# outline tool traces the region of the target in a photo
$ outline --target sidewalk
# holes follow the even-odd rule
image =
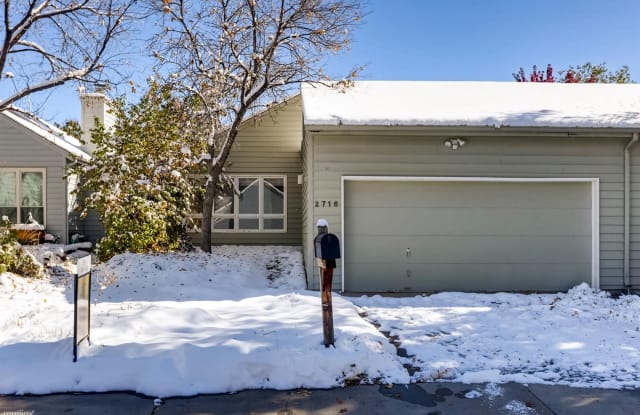
[[[326,415],[380,415],[384,414],[401,415],[478,415],[482,414],[547,415],[640,415],[640,390],[624,390],[574,388],[562,386],[507,384],[479,384],[428,383],[424,384],[398,385],[390,387],[382,385],[358,386],[327,390],[298,390],[288,391],[258,390],[246,391],[234,394],[204,395],[188,398],[167,398],[161,406],[154,406],[154,399],[130,393],[74,394],[60,394],[37,396],[0,396],[0,415],[50,415],[85,414],[108,415],[112,414],[171,415],[178,414],[219,415],[307,415],[311,414]]]

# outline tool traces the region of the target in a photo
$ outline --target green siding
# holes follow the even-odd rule
[[[300,98],[295,97],[266,112],[247,121],[242,125],[226,166],[226,172],[231,175],[287,175],[287,232],[236,232],[232,233],[214,232],[212,238],[213,244],[267,244],[300,245],[302,241],[302,185],[298,185],[298,175],[302,173],[301,145],[302,135],[302,116]],[[193,237],[195,243],[199,243],[200,235],[196,233]]]
[[[630,282],[632,287],[636,290],[640,290],[640,146],[637,142],[631,150],[631,160],[630,164],[631,176],[630,219]],[[623,223],[623,219],[618,224],[622,229]]]
[[[303,138],[302,147],[302,159],[304,180],[303,181],[302,204],[302,231],[303,253],[305,261],[305,268],[307,279],[307,288],[312,285],[313,267],[315,262],[311,260],[312,252],[313,247],[311,243],[313,225],[310,218],[313,214],[311,205],[312,189],[313,166],[311,149],[312,145],[309,135],[305,134]]]
[[[598,178],[600,182],[600,287],[604,289],[621,289],[623,269],[623,149],[629,138],[615,138],[606,136],[568,137],[566,133],[554,136],[533,131],[526,137],[521,130],[517,136],[511,136],[508,131],[495,131],[494,136],[478,136],[466,135],[467,145],[457,152],[448,149],[442,144],[448,133],[440,128],[438,137],[417,130],[407,133],[390,134],[388,127],[369,133],[351,133],[346,129],[341,133],[307,133],[311,136],[313,159],[306,163],[313,166],[313,191],[309,200],[341,200],[341,177],[345,175],[499,177],[515,177]],[[312,207],[313,212],[307,220],[313,223],[320,217],[330,221],[330,231],[341,237],[341,209],[333,207]],[[313,267],[310,288],[318,289],[318,271]],[[334,277],[334,287],[339,289],[341,277],[339,268]],[[635,236],[633,249],[640,253],[640,237]],[[640,220],[631,231],[640,236]],[[307,264],[311,259],[311,252],[305,251]],[[634,265],[640,264],[640,255],[636,255]],[[639,267],[631,275],[640,275]],[[305,243],[310,244],[310,234]],[[635,181],[640,183],[640,174]],[[640,173],[640,165],[636,172]]]

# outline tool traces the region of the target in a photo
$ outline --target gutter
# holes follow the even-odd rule
[[[624,253],[623,276],[623,282],[624,288],[627,292],[629,294],[631,290],[630,273],[630,209],[631,177],[630,154],[631,147],[638,141],[639,137],[637,132],[634,132],[631,139],[624,148]]]

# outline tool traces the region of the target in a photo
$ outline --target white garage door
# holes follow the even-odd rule
[[[550,291],[565,290],[582,282],[592,283],[592,182],[418,181],[344,181],[344,290],[355,292],[501,291]]]

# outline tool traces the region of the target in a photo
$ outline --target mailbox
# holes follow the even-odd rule
[[[328,260],[334,260],[340,258],[340,249],[339,240],[337,236],[333,234],[329,233],[322,233],[317,235],[315,239],[315,257],[319,259]]]

